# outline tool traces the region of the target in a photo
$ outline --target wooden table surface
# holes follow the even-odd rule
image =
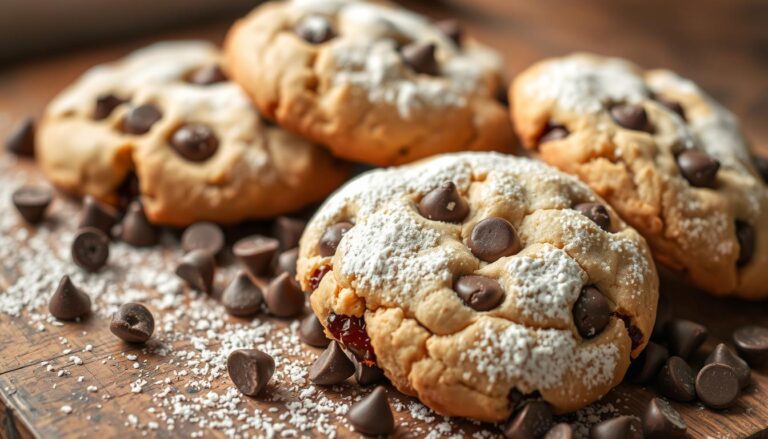
[[[301,385],[271,388],[267,399],[238,401],[238,408],[220,418],[214,409],[199,418],[173,412],[173,407],[164,406],[164,389],[189,404],[220,408],[229,383],[226,375],[198,382],[195,371],[206,363],[203,352],[219,355],[227,348],[218,338],[208,347],[199,347],[201,333],[246,331],[253,336],[251,342],[282,353],[279,381],[292,380],[288,367],[307,365],[319,351],[300,346],[290,322],[260,317],[253,322],[229,319],[213,301],[163,291],[175,257],[180,253],[174,240],[169,238],[164,246],[146,252],[116,245],[106,272],[91,277],[76,273],[89,287],[100,289],[96,315],[77,324],[57,325],[45,315],[45,299],[52,290],[51,281],[64,272],[78,272],[68,261],[67,246],[75,226],[77,204],[58,198],[49,220],[37,230],[26,227],[14,215],[8,199],[13,188],[25,181],[41,181],[35,165],[0,154],[0,281],[0,403],[0,433],[3,437],[156,436],[226,436],[234,431],[224,420],[245,409],[260,416],[279,418],[268,408],[302,403]],[[741,117],[744,127],[758,149],[768,152],[768,5],[763,1],[670,1],[619,2],[604,0],[522,2],[499,0],[405,2],[412,7],[437,18],[460,17],[474,35],[499,49],[504,55],[510,77],[539,58],[583,50],[627,57],[646,67],[669,67],[695,80]],[[90,65],[114,59],[149,42],[170,38],[202,38],[220,42],[229,24],[228,20],[65,52],[0,68],[0,139],[25,115],[39,116],[47,101]],[[733,329],[743,323],[768,325],[768,302],[748,303],[705,296],[668,275],[662,275],[662,293],[671,299],[677,315],[707,324],[712,334],[702,353],[720,340],[728,340]],[[688,422],[690,437],[746,437],[768,430],[768,374],[756,370],[753,384],[732,409],[716,413],[694,404],[674,404]],[[156,342],[144,350],[126,346],[108,332],[106,316],[115,304],[109,301],[117,294],[133,294],[150,304],[158,320]],[[399,436],[422,436],[429,431],[467,435],[478,430],[496,434],[494,427],[455,420],[448,422],[420,408],[413,400],[389,393],[398,400]],[[623,383],[601,402],[570,417],[584,427],[596,417],[620,413],[639,415],[653,391]],[[338,426],[338,436],[352,436],[339,414],[308,414],[321,427]],[[7,298],[18,296],[39,307],[34,311],[11,312]],[[50,274],[31,281],[24,267],[32,264],[50,267]],[[324,392],[331,405],[350,400],[330,390]],[[235,268],[230,266],[219,275],[218,284],[224,285]],[[328,433],[314,429],[299,434],[325,437]],[[260,425],[252,418],[234,425]],[[69,416],[61,412],[63,404],[74,408]],[[218,403],[205,399],[214,391]],[[250,435],[264,434],[262,430],[250,429]],[[290,429],[297,420],[283,420]],[[40,290],[24,292],[21,287]],[[133,393],[131,383],[141,391]]]

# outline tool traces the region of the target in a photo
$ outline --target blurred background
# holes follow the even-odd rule
[[[646,67],[668,67],[692,78],[742,118],[743,124],[757,146],[768,151],[768,0],[762,0],[539,0],[461,0],[425,1],[406,0],[399,2],[434,18],[458,17],[473,35],[501,51],[505,59],[509,77],[540,58],[582,50],[626,57]],[[133,49],[159,39],[198,37],[220,42],[231,22],[259,3],[250,0],[0,0],[0,110],[12,100],[25,99],[31,113],[37,112],[47,100],[90,65],[114,59]]]

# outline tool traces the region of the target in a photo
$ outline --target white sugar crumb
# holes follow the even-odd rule
[[[60,410],[61,412],[67,415],[72,413],[73,412],[73,408],[69,405],[65,405],[60,408]]]

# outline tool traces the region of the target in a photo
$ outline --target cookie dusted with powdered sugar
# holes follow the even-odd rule
[[[202,220],[234,222],[249,218],[264,218],[295,210],[323,198],[345,180],[347,167],[332,157],[322,148],[263,121],[240,87],[229,80],[219,67],[219,51],[207,42],[189,41],[160,43],[140,50],[115,63],[94,67],[50,103],[37,135],[37,160],[50,180],[64,190],[81,195],[88,194],[115,205],[125,193],[140,195],[146,214],[153,222],[180,225]],[[130,188],[136,176],[139,188]]]
[[[505,420],[521,397],[541,397],[559,412],[573,411],[596,400],[621,381],[631,358],[643,349],[653,328],[658,290],[657,274],[644,239],[580,181],[539,162],[492,153],[446,154],[398,168],[371,171],[350,182],[327,200],[310,222],[301,240],[297,277],[306,291],[311,291],[311,305],[328,333],[367,364],[377,364],[400,391],[416,396],[441,414],[490,421]]]
[[[514,140],[506,108],[496,99],[501,86],[501,62],[497,54],[464,35],[455,22],[432,23],[426,18],[388,3],[347,0],[295,0],[263,4],[232,27],[225,44],[226,63],[235,80],[247,90],[263,113],[285,127],[327,146],[335,155],[347,159],[379,165],[403,163],[439,153],[466,150],[511,151]]]
[[[534,151],[543,160],[582,179],[648,240],[657,261],[686,276],[699,287],[716,294],[730,294],[752,299],[768,297],[768,191],[751,159],[749,147],[733,115],[691,82],[667,70],[644,71],[627,61],[584,54],[543,61],[531,67],[517,78],[510,92],[514,124],[526,147]]]

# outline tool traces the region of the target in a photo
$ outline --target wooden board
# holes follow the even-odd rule
[[[37,230],[21,225],[11,208],[8,195],[18,183],[42,179],[33,165],[1,155],[0,168],[0,301],[15,294],[40,305],[37,310],[13,316],[0,312],[0,403],[0,435],[7,437],[153,436],[164,437],[198,435],[222,437],[251,424],[250,435],[265,434],[263,419],[285,424],[282,432],[309,424],[315,427],[298,433],[324,438],[332,428],[341,437],[351,436],[340,413],[325,412],[342,409],[358,391],[350,384],[341,392],[331,389],[312,396],[302,395],[301,369],[319,352],[298,343],[291,322],[261,317],[252,322],[227,318],[213,300],[175,291],[171,267],[179,252],[172,233],[163,246],[145,252],[114,244],[110,266],[100,274],[87,277],[68,263],[67,246],[74,230],[77,204],[60,198],[53,207],[51,218]],[[761,1],[725,2],[720,1],[619,3],[605,0],[531,2],[477,1],[412,2],[408,5],[438,18],[459,15],[475,35],[503,51],[510,76],[539,58],[580,49],[627,56],[647,66],[671,67],[699,82],[743,118],[745,128],[758,146],[768,143],[768,81],[768,53],[764,24],[768,9]],[[226,21],[23,62],[0,71],[0,139],[24,116],[40,114],[47,100],[91,65],[116,58],[135,48],[159,39],[196,37],[220,41],[228,25]],[[661,290],[672,299],[677,315],[707,324],[712,334],[703,353],[718,340],[727,340],[734,327],[748,323],[768,325],[768,304],[719,299],[705,296],[664,274]],[[734,408],[716,413],[696,405],[674,404],[687,420],[691,437],[747,437],[768,429],[768,374],[756,371],[753,384]],[[259,345],[277,354],[279,374],[263,400],[243,398],[236,404],[227,397],[228,378],[204,367],[216,364],[234,334],[245,334],[240,343]],[[155,341],[145,349],[127,346],[112,336],[107,329],[110,301],[129,293],[149,303],[158,318]],[[45,317],[45,300],[55,285],[50,285],[62,272],[69,272],[87,285],[100,307],[94,316],[76,324],[58,326]],[[496,427],[457,420],[446,421],[393,391],[389,392],[397,402],[398,436],[420,437],[431,431],[467,435],[480,431],[497,435]],[[653,391],[623,384],[601,402],[568,418],[585,428],[593,419],[618,413],[639,415]],[[221,271],[216,284],[223,286],[236,268],[232,264]],[[318,407],[302,407],[320,395],[329,400]],[[41,273],[39,279],[30,280],[30,270]],[[69,416],[60,410],[66,404],[73,408]],[[283,413],[293,413],[294,419],[279,419]],[[213,339],[207,347],[200,344],[206,336]]]

